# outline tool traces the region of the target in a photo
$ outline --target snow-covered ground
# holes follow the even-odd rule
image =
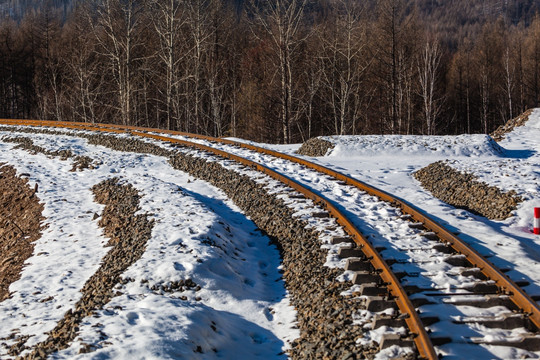
[[[45,339],[46,333],[80,297],[79,289],[98,267],[101,259],[107,251],[106,241],[92,215],[102,212],[102,206],[94,202],[90,187],[116,175],[140,190],[142,212],[151,214],[156,221],[146,252],[123,276],[136,280],[114,289],[120,292],[97,316],[84,320],[80,336],[68,349],[56,354],[55,358],[176,358],[284,358],[283,352],[298,333],[295,324],[295,314],[281,280],[278,252],[247,218],[219,189],[171,168],[165,158],[118,152],[89,144],[83,139],[66,136],[20,134],[32,138],[36,144],[49,149],[69,148],[77,154],[90,156],[101,164],[96,169],[70,173],[71,163],[12,149],[16,145],[0,141],[0,160],[16,167],[18,174],[27,173],[31,184],[39,183],[39,197],[45,205],[46,228],[23,272],[21,279],[11,286],[12,298],[0,303],[0,337],[32,335],[25,345],[31,346]],[[337,146],[325,157],[310,159],[392,193],[430,213],[501,268],[512,269],[507,274],[515,280],[528,280],[531,284],[524,289],[531,295],[540,295],[540,237],[531,233],[533,207],[540,206],[540,111],[535,110],[526,126],[517,128],[498,145],[488,136],[360,136],[326,137]],[[514,190],[525,199],[512,217],[504,221],[492,221],[442,203],[422,188],[412,175],[417,170],[437,160],[449,160],[452,166],[475,174],[482,180],[506,190]],[[417,237],[415,232],[399,222],[384,224],[385,219],[396,218],[398,214],[374,198],[360,204],[361,192],[348,194],[337,188],[329,188],[325,180],[282,161],[273,167],[291,172],[319,191],[331,191],[334,201],[342,202],[349,213],[358,215],[358,223],[376,244],[378,238]],[[201,290],[178,294],[152,290],[153,287],[188,278],[201,286]],[[293,153],[300,145],[262,145],[284,152]],[[90,354],[77,354],[82,343],[96,344],[97,351]],[[343,266],[331,250],[327,266]],[[446,349],[446,354],[462,354],[468,351]],[[249,155],[264,163],[269,163],[263,155]],[[522,355],[494,351],[500,357]],[[0,347],[0,358],[7,349]],[[376,338],[377,333],[366,335]]]
[[[358,179],[395,195],[419,207],[455,232],[498,267],[509,270],[506,274],[516,281],[525,280],[531,284],[523,288],[529,295],[540,296],[540,236],[532,234],[533,209],[540,206],[540,109],[535,109],[525,126],[518,127],[497,145],[490,137],[477,136],[367,136],[324,137],[337,146],[324,157],[308,159]],[[501,221],[493,221],[450,206],[438,200],[420,186],[413,176],[414,172],[438,160],[448,160],[450,165],[459,170],[474,174],[482,181],[506,191],[513,190],[524,199],[511,218]],[[475,357],[519,358],[522,354],[507,352],[503,348],[493,349],[491,354],[471,353],[469,348],[453,343],[439,347],[443,352],[460,359],[468,354]],[[293,155],[298,146],[267,146]],[[493,339],[509,339],[513,334],[494,335]],[[466,316],[481,315],[478,309],[474,310]],[[445,310],[441,308],[432,308],[434,313]],[[467,337],[470,335],[457,333],[456,337]],[[463,314],[455,314],[454,318],[458,321]],[[534,357],[539,354],[527,354]]]
[[[88,155],[100,163],[97,169],[70,173],[71,162],[13,149],[16,144],[0,142],[0,161],[15,166],[19,174],[28,173],[30,184],[39,183],[38,196],[44,204],[47,227],[35,245],[34,255],[27,262],[20,280],[11,285],[12,297],[0,303],[0,338],[7,338],[13,333],[17,336],[31,335],[25,345],[30,346],[44,340],[46,335],[81,296],[80,290],[86,281],[97,269],[102,258],[107,251],[106,240],[92,215],[102,212],[102,206],[94,202],[90,187],[108,178],[119,177],[139,190],[141,197],[141,212],[152,214],[155,224],[144,256],[125,272],[124,277],[135,280],[114,290],[122,292],[94,317],[87,318],[81,327],[81,334],[70,348],[55,354],[56,358],[225,358],[284,358],[283,351],[298,334],[295,324],[295,310],[291,307],[280,273],[279,253],[234,204],[218,189],[171,168],[166,159],[161,157],[118,152],[98,146],[88,145],[86,140],[74,137],[20,134],[32,138],[35,144],[50,149],[69,148],[77,154]],[[191,278],[202,290],[179,293],[165,293],[152,287]],[[81,343],[97,345],[98,350],[90,354],[78,354]],[[0,347],[0,357],[5,357],[7,349]]]

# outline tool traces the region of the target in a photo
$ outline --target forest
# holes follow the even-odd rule
[[[373,134],[440,134],[487,133],[529,108],[538,106],[540,99],[540,19],[537,1],[499,0],[446,1],[428,0],[243,0],[93,0],[80,2],[50,1],[41,6],[1,7],[3,16],[0,25],[0,117],[40,119],[97,123],[101,122],[164,128],[216,136],[235,136],[262,142],[283,143],[300,142],[318,135]]]

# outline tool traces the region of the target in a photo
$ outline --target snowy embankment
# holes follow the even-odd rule
[[[30,336],[24,345],[29,347],[46,339],[47,333],[80,298],[80,289],[98,267],[108,248],[97,220],[104,207],[94,202],[91,187],[111,177],[119,177],[139,190],[141,213],[148,213],[155,223],[143,257],[126,271],[122,278],[131,280],[114,288],[117,296],[94,316],[85,319],[80,328],[80,335],[72,345],[54,356],[64,358],[105,357],[172,358],[176,357],[203,358],[221,357],[284,358],[283,351],[299,333],[295,328],[295,315],[281,279],[278,251],[245,215],[217,188],[171,168],[164,157],[118,152],[98,146],[89,145],[85,139],[39,134],[18,134],[32,139],[35,144],[51,150],[66,148],[77,154],[90,156],[99,165],[95,168],[71,173],[72,163],[40,154],[30,155],[22,149],[14,149],[16,144],[0,141],[0,161],[14,166],[19,174],[29,174],[29,183],[39,183],[38,195],[43,204],[46,227],[41,238],[35,244],[34,254],[27,262],[20,279],[11,286],[12,297],[0,303],[0,344],[0,354],[5,357],[8,347],[18,340]],[[164,291],[170,283],[192,279],[202,289],[185,291],[181,293]],[[83,344],[92,344],[95,352],[88,354],[78,354]]]
[[[474,157],[499,156],[504,153],[504,149],[499,146],[492,138],[486,135],[433,136],[381,135],[371,135],[367,136],[354,136],[322,137],[322,138],[335,144],[335,148],[331,152],[329,158],[349,158],[352,156],[389,157],[391,156],[402,157],[412,156],[417,157]]]

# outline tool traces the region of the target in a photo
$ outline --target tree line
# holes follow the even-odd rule
[[[457,40],[447,27],[427,19],[414,3],[403,0],[360,1],[356,0],[247,0],[242,4],[221,0],[95,0],[78,3],[68,16],[51,6],[32,11],[18,21],[6,17],[0,24],[0,116],[7,118],[29,118],[96,123],[103,122],[164,128],[218,136],[232,136],[267,142],[299,142],[314,136],[336,134],[434,134],[487,133],[528,108],[538,106],[540,98],[540,18],[537,14],[526,21],[510,21],[499,13],[473,31],[465,31]]]

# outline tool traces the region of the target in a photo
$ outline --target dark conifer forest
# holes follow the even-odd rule
[[[539,106],[540,96],[540,0],[415,0],[164,0],[18,1],[0,2],[0,116],[4,118],[24,118],[87,122],[102,122],[165,128],[217,136],[234,136],[265,142],[300,142],[314,136],[337,134],[438,134],[487,133],[529,108]]]

